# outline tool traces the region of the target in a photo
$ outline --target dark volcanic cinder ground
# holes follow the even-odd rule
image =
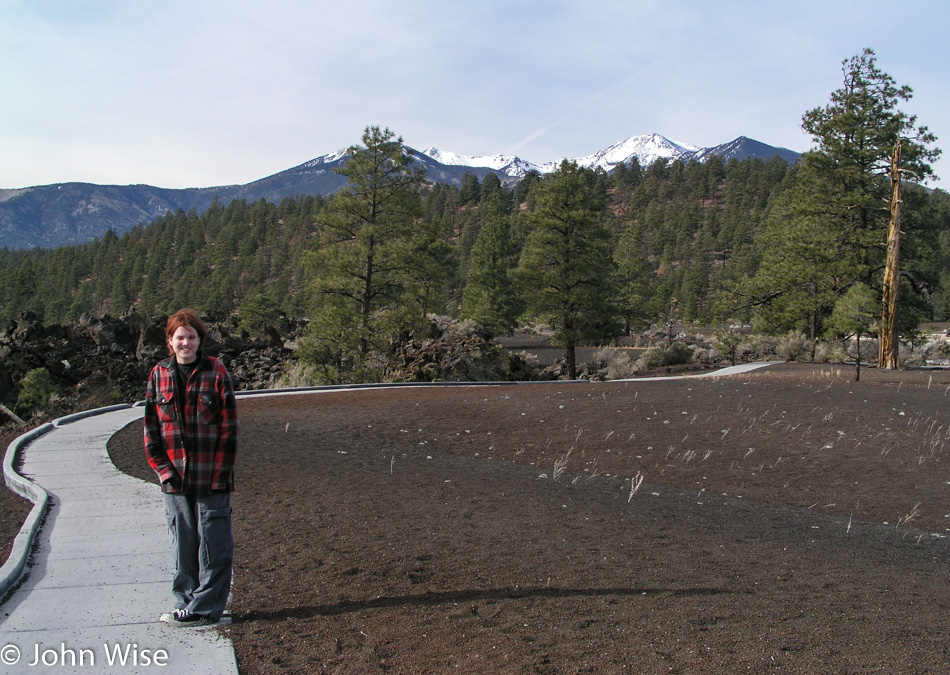
[[[547,384],[347,391],[239,400],[242,429],[238,482],[234,500],[237,547],[231,634],[243,673],[374,673],[783,672],[787,673],[946,672],[950,663],[948,448],[950,373],[863,371],[860,383],[850,368],[789,364],[730,378],[594,384]],[[118,467],[147,477],[138,424],[115,436],[109,448]]]
[[[30,501],[22,498],[3,486],[0,490],[0,565],[7,561],[13,542],[30,511],[33,505]],[[16,427],[11,426],[0,429],[0,458],[4,457],[10,444],[25,431]]]

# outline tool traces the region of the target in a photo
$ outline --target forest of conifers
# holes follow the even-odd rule
[[[233,315],[250,330],[276,325],[281,316],[307,320],[296,354],[329,382],[371,380],[383,376],[395,345],[427,328],[431,315],[468,320],[494,335],[545,325],[554,343],[565,347],[569,377],[576,377],[575,346],[604,343],[651,326],[715,326],[751,325],[760,334],[801,333],[814,347],[820,339],[878,334],[880,367],[899,368],[899,340],[914,337],[922,324],[950,319],[950,201],[946,192],[924,188],[941,153],[930,130],[899,108],[913,93],[878,68],[873,50],[842,62],[843,83],[826,106],[806,111],[801,123],[816,145],[791,167],[782,158],[695,162],[620,163],[609,173],[566,160],[545,176],[533,172],[509,186],[494,175],[465,175],[458,187],[430,181],[393,131],[369,126],[338,172],[348,183],[330,196],[304,196],[275,203],[215,203],[203,213],[179,212],[86,245],[52,250],[0,251],[0,321],[7,322],[28,309],[48,323],[63,323],[88,313],[120,315],[132,310],[149,317],[187,306],[206,313]]]
[[[84,245],[47,250],[0,251],[0,320],[5,324],[27,309],[53,324],[74,320],[85,313],[118,315],[132,308],[149,317],[189,305],[200,311],[235,312],[249,299],[294,317],[306,317],[314,306],[305,254],[319,246],[322,215],[332,198],[306,196],[273,204],[267,202],[216,204],[203,213],[170,213],[155,222]],[[796,169],[780,159],[723,162],[715,156],[704,163],[657,162],[645,169],[621,165],[609,175],[600,171],[596,178],[608,204],[607,222],[614,259],[624,277],[618,294],[636,299],[625,308],[624,325],[632,331],[666,319],[674,297],[679,320],[705,325],[752,321],[757,305],[738,300],[736,288],[756,276],[767,247],[779,245],[764,234],[778,198],[789,189]],[[458,317],[472,264],[472,250],[486,221],[501,215],[510,224],[515,266],[530,229],[526,217],[533,207],[532,194],[542,180],[533,173],[509,188],[491,174],[481,182],[469,175],[460,187],[437,184],[427,185],[418,196],[422,207],[419,231],[437,233],[441,267],[436,288],[428,288],[427,308],[434,313]],[[908,247],[904,265],[932,283],[933,291],[919,302],[922,320],[939,321],[950,318],[950,200],[944,191],[918,191],[924,206],[919,209],[916,249]],[[775,332],[804,327],[805,316],[790,316],[788,323],[769,326]]]

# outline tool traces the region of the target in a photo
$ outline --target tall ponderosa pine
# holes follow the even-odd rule
[[[313,278],[311,289],[314,300],[307,351],[311,359],[329,367],[339,377],[348,372],[370,376],[368,361],[396,331],[410,328],[408,301],[404,293],[409,278],[408,269],[414,259],[411,243],[415,224],[422,214],[420,190],[425,180],[424,169],[414,166],[404,150],[402,139],[388,129],[368,126],[362,137],[363,147],[349,147],[350,159],[337,171],[348,179],[348,185],[330,200],[320,223],[322,227],[318,250],[305,259]]]
[[[840,207],[835,219],[862,244],[855,250],[868,273],[877,274],[882,267],[892,266],[891,274],[885,276],[882,290],[885,295],[881,329],[882,347],[879,366],[896,367],[896,317],[899,262],[897,242],[893,238],[900,230],[897,222],[892,223],[890,238],[887,225],[899,208],[899,186],[902,175],[908,174],[921,181],[933,176],[930,164],[939,154],[939,150],[927,148],[936,138],[926,127],[917,125],[916,116],[904,113],[897,106],[913,97],[910,86],[898,86],[892,77],[877,68],[874,51],[866,48],[861,54],[843,62],[844,85],[834,92],[827,106],[809,111],[803,118],[803,129],[814,137],[817,151],[806,155],[806,167],[812,168],[825,183],[836,184]],[[892,250],[890,262],[882,258],[888,247]]]
[[[898,110],[898,105],[912,96],[910,87],[898,87],[892,78],[877,68],[873,51],[867,49],[843,63],[844,86],[832,93],[829,105],[806,112],[801,127],[813,137],[816,148],[804,154],[792,190],[785,195],[783,208],[773,212],[760,270],[754,285],[759,300],[772,305],[768,312],[773,318],[784,315],[787,328],[807,323],[813,340],[817,339],[839,296],[857,282],[878,286],[884,268],[891,186],[888,178],[893,150],[903,140],[903,169],[922,180],[932,174],[929,164],[939,152],[925,147],[935,139],[925,127],[916,126],[916,119]]]
[[[546,176],[538,187],[535,210],[526,215],[533,230],[528,235],[516,275],[529,315],[550,323],[555,327],[554,342],[565,347],[569,374],[572,379],[577,377],[575,349],[582,341],[607,339],[619,333],[619,313],[614,304],[613,269],[610,235],[605,222],[608,216],[605,185],[596,172],[565,160],[556,171]]]

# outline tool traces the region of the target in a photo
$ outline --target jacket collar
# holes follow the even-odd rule
[[[197,357],[198,362],[196,366],[196,370],[204,370],[210,367],[210,358],[201,350],[199,350]],[[173,354],[158,364],[167,370],[173,370],[175,366],[175,358]]]

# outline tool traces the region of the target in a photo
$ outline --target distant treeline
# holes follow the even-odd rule
[[[119,236],[111,233],[89,244],[52,250],[0,250],[0,320],[5,324],[27,309],[51,323],[65,323],[86,314],[119,315],[133,308],[148,317],[188,305],[200,311],[256,313],[263,307],[293,317],[306,317],[315,306],[308,288],[312,274],[304,258],[319,247],[326,211],[333,198],[303,196],[276,204],[264,201],[215,203],[203,213],[177,211]],[[777,199],[790,188],[796,168],[778,158],[727,162],[712,156],[706,163],[657,161],[646,169],[636,164],[618,166],[612,173],[596,172],[596,182],[608,204],[607,227],[618,276],[618,293],[628,298],[623,324],[628,331],[668,320],[673,310],[677,320],[703,325],[752,320],[755,306],[737,301],[734,288],[757,274],[767,246],[774,246],[774,238],[762,237]],[[481,181],[468,174],[459,187],[428,183],[420,193],[419,231],[437,233],[442,269],[427,290],[427,308],[434,313],[459,317],[473,264],[472,251],[486,223],[504,217],[513,247],[512,260],[516,262],[531,230],[531,214],[542,176],[532,173],[510,188],[492,174]],[[931,283],[924,318],[938,322],[950,318],[950,200],[945,192],[916,190],[925,203],[915,224],[919,245],[909,249],[904,263]],[[797,328],[793,317],[786,326],[774,325],[776,331]],[[525,292],[519,285],[510,292]]]

